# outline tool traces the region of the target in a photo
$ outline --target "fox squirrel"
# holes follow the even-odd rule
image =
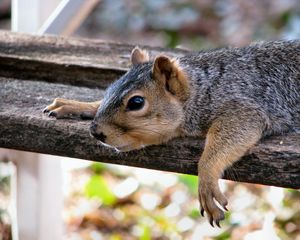
[[[276,41],[267,43],[257,43],[241,48],[226,48],[209,51],[195,52],[188,55],[172,59],[164,55],[157,56],[154,60],[150,60],[147,52],[136,47],[132,52],[131,56],[132,68],[124,75],[107,89],[103,100],[88,103],[56,98],[53,103],[45,108],[44,112],[48,112],[50,117],[63,118],[72,115],[88,118],[94,118],[90,128],[91,134],[106,146],[112,147],[119,151],[129,151],[142,148],[148,145],[160,144],[178,136],[206,136],[205,148],[199,160],[198,166],[200,210],[202,215],[206,212],[211,225],[215,224],[220,227],[219,222],[224,219],[227,201],[218,186],[218,180],[222,175],[225,169],[241,158],[244,154],[262,138],[269,135],[283,133],[292,129],[295,124],[300,122],[300,41]]]

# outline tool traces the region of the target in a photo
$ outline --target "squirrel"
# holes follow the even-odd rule
[[[171,58],[163,54],[156,56],[154,60],[150,60],[148,52],[137,47],[132,52],[131,57],[132,67],[128,72],[108,87],[102,100],[88,103],[56,98],[53,103],[45,108],[44,112],[48,112],[50,117],[63,118],[74,115],[86,118],[93,118],[90,129],[91,134],[106,146],[114,148],[118,151],[129,151],[142,148],[149,145],[161,144],[176,137],[195,136],[206,136],[203,154],[199,157],[198,168],[200,212],[203,217],[206,212],[211,226],[216,225],[220,227],[220,221],[225,218],[224,212],[228,203],[218,185],[218,179],[222,177],[224,170],[242,157],[246,152],[263,138],[275,134],[282,134],[293,129],[293,126],[300,123],[300,40],[288,41],[259,42],[240,48],[224,48],[190,53],[176,58]]]

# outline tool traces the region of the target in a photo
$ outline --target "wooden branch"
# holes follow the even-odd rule
[[[133,46],[96,41],[69,39],[54,37],[40,37],[2,32],[0,36],[0,147],[50,154],[139,167],[193,174],[197,174],[197,162],[203,149],[204,139],[190,138],[176,139],[164,145],[158,146],[152,146],[139,151],[119,154],[107,148],[97,145],[96,141],[89,135],[89,127],[90,121],[72,120],[55,120],[42,114],[42,109],[56,97],[70,98],[85,101],[94,101],[102,97],[104,87],[126,70],[128,66],[130,52]],[[266,139],[250,150],[248,154],[226,171],[224,178],[239,181],[286,187],[295,188],[300,188],[300,133],[295,132],[282,136],[276,136]],[[166,49],[148,48],[153,56],[160,52],[166,52],[170,55],[184,54],[181,50],[173,51]],[[99,87],[93,89],[87,87]]]
[[[0,76],[17,78],[18,79],[25,79],[38,80],[82,86],[105,88],[113,81],[123,74],[130,67],[130,54],[134,46],[130,45],[100,41],[95,41],[83,39],[70,39],[58,37],[40,36],[36,36],[0,31]],[[184,50],[173,50],[161,48],[152,48],[141,46],[143,48],[147,49],[152,57],[163,52],[171,56],[177,56],[188,52]]]

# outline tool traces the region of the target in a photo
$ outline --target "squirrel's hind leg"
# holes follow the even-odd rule
[[[218,185],[218,180],[222,175],[225,169],[241,158],[250,148],[258,142],[261,137],[265,125],[263,120],[255,110],[247,109],[240,109],[236,112],[231,112],[227,110],[227,114],[222,114],[219,118],[214,121],[207,134],[205,148],[198,164],[199,190],[198,189],[201,212],[202,216],[206,212],[211,226],[215,222],[217,226],[219,226],[219,222],[224,219],[224,212],[219,208],[215,202],[216,200],[226,211],[227,200],[221,192]]]
[[[60,118],[79,117],[83,119],[93,119],[101,103],[101,101],[91,102],[82,102],[78,101],[59,98],[56,98],[53,102],[53,103],[47,106],[43,111],[44,113],[48,113],[48,116],[54,117],[58,119]]]

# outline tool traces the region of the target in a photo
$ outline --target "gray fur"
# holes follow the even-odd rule
[[[197,52],[178,58],[179,65],[187,75],[192,89],[190,97],[184,104],[185,119],[182,125],[182,129],[185,135],[196,135],[203,134],[209,127],[213,120],[224,112],[234,114],[238,111],[244,111],[250,108],[255,110],[265,122],[265,127],[263,135],[276,134],[291,130],[294,125],[299,125],[300,121],[300,41],[275,41],[266,43],[258,43],[242,48],[226,48],[209,51]],[[151,77],[152,62],[134,65],[129,72],[109,87],[96,117],[100,116],[108,116],[114,113],[122,103],[122,99],[132,90],[141,88],[153,81]]]
[[[123,98],[127,96],[132,90],[139,89],[148,84],[151,84],[152,79],[151,78],[151,69],[152,63],[148,62],[143,64],[137,64],[129,71],[118,80],[111,84],[106,91],[100,108],[97,113],[96,118],[103,117],[108,118],[117,112],[122,104]]]
[[[294,126],[300,126],[300,40],[298,41],[277,41],[266,43],[258,43],[242,48],[226,48],[203,52],[197,52],[178,58],[176,63],[165,57],[157,57],[155,62],[137,63],[121,78],[109,87],[95,118],[102,125],[104,120],[111,124],[110,118],[117,112],[124,103],[123,99],[133,90],[140,90],[148,93],[149,100],[154,88],[153,96],[157,97],[152,106],[155,110],[152,117],[148,115],[143,116],[145,122],[154,123],[157,116],[169,125],[174,127],[157,137],[164,136],[164,142],[178,136],[206,136],[205,148],[198,162],[199,190],[199,195],[201,214],[206,213],[210,223],[219,226],[219,222],[225,218],[224,212],[217,205],[215,201],[225,208],[228,202],[218,188],[218,181],[225,169],[241,157],[263,137],[273,134],[279,134],[292,130]],[[149,144],[161,144],[163,140],[149,142]],[[162,132],[165,125],[161,124],[159,128]],[[173,98],[173,102],[165,99]],[[115,130],[110,134],[115,135]],[[162,100],[165,96],[169,97]]]
[[[193,90],[189,99],[184,105],[185,111],[185,115],[184,128],[187,135],[197,135],[207,129],[214,119],[224,112],[231,112],[242,111],[248,107],[256,110],[265,121],[266,127],[263,135],[276,134],[290,130],[294,125],[298,125],[300,121],[300,41],[275,41],[277,42],[259,43],[243,48],[232,48],[220,49],[215,51],[195,53],[178,59],[180,65],[188,75]]]

